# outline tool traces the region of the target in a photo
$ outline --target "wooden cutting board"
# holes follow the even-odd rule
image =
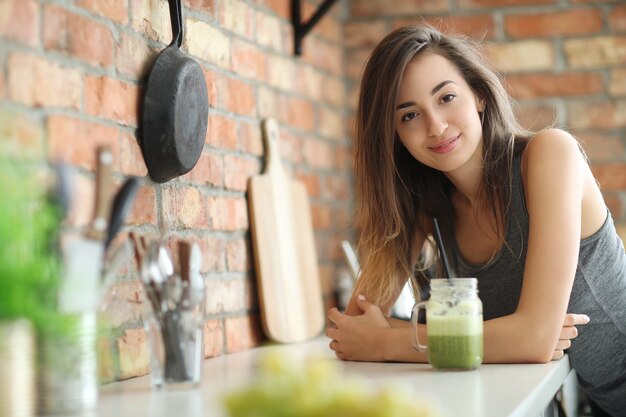
[[[283,169],[279,149],[279,134],[277,122],[273,119],[265,119],[262,125],[264,143],[266,151],[266,168],[262,174],[251,178],[248,185],[248,197],[253,248],[263,329],[268,337],[277,342],[288,343],[306,340],[318,335],[322,332],[325,323],[317,257],[308,197],[304,184],[288,177]]]

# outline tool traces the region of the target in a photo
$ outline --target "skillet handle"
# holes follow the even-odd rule
[[[173,37],[170,46],[174,46],[180,48],[182,44],[184,36],[182,18],[182,9],[181,0],[168,0],[169,4],[171,25]]]

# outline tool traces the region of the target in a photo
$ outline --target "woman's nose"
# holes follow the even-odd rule
[[[431,114],[427,116],[427,132],[429,136],[440,136],[444,133],[448,126],[447,122],[439,115],[435,114]]]

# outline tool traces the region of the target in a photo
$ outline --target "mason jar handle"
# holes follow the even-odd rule
[[[419,351],[423,352],[427,351],[428,347],[427,345],[420,344],[419,340],[418,331],[418,322],[419,310],[422,309],[426,310],[426,302],[422,301],[415,304],[413,308],[411,313],[412,339],[412,345]]]

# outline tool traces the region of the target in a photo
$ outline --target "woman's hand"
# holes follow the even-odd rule
[[[392,328],[379,307],[367,301],[364,296],[360,295],[356,297],[356,305],[363,313],[356,316],[345,315],[333,307],[328,313],[328,318],[330,322],[326,330],[326,335],[332,340],[329,345],[339,359],[358,361],[384,361],[383,346],[385,338],[380,336],[381,330]]]
[[[552,360],[557,360],[563,357],[565,349],[568,349],[571,345],[571,340],[577,337],[578,331],[575,325],[582,325],[588,323],[590,319],[587,315],[581,314],[566,314],[564,321],[555,350],[553,354]]]

